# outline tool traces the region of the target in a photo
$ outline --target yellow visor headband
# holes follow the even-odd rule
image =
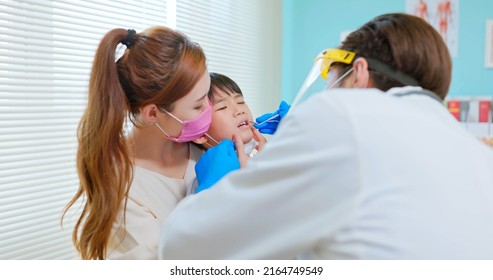
[[[354,59],[358,57],[354,52],[338,49],[325,49],[315,60],[315,64],[320,63],[320,76],[326,80],[328,79],[327,75],[333,62],[339,63],[343,63],[349,65],[353,63]],[[412,77],[402,72],[392,68],[392,67],[376,59],[365,57],[368,63],[368,68],[379,72],[388,76],[401,83],[405,85],[412,86],[419,86],[419,83]]]
[[[327,75],[333,62],[340,63],[351,64],[356,56],[356,53],[349,51],[338,49],[326,49],[315,59],[315,63],[317,63],[317,60],[321,60],[320,71],[320,75],[326,80],[328,79]]]
[[[350,66],[358,56],[355,52],[338,49],[325,49],[315,58],[313,66],[308,75],[305,79],[294,100],[291,106],[292,110],[307,92],[309,88],[313,85],[319,76],[328,81],[328,73],[333,63],[342,63]],[[368,69],[381,73],[407,86],[419,86],[419,83],[412,77],[376,59],[365,57],[368,64]],[[349,70],[345,75],[350,74]],[[344,75],[340,77],[344,79]]]

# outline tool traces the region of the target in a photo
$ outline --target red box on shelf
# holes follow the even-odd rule
[[[448,109],[451,114],[459,121],[460,119],[460,101],[456,100],[452,100],[448,101]]]
[[[480,100],[479,103],[479,122],[490,122],[491,120],[491,101],[487,100]]]

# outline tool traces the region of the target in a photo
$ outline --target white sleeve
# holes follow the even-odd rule
[[[210,189],[185,199],[176,208],[162,228],[160,240],[159,257],[166,259],[292,259],[301,254],[310,251],[331,237],[349,218],[353,211],[356,189],[360,187],[354,137],[347,111],[335,100],[317,96],[303,104],[286,116],[278,130],[266,147],[256,157],[251,160],[247,168],[230,173]]]

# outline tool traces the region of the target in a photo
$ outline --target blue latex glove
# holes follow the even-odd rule
[[[278,127],[279,123],[289,110],[291,106],[287,103],[285,101],[281,101],[278,110],[272,113],[267,113],[257,118],[254,127],[258,129],[261,133],[266,134],[274,134]]]
[[[225,139],[219,144],[207,150],[201,157],[195,166],[195,170],[197,178],[198,184],[196,191],[196,193],[207,189],[212,186],[224,176],[231,171],[239,169],[240,165],[234,144],[231,140]]]

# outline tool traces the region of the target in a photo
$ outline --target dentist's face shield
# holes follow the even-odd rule
[[[337,49],[327,49],[320,54],[315,60],[317,62],[314,64],[320,64],[319,68],[320,70],[320,76],[326,80],[329,78],[327,76],[331,66],[334,62],[338,63],[351,64],[356,56],[357,55],[353,52]]]
[[[324,80],[328,80],[328,74],[333,63],[341,63],[351,65],[358,56],[356,53],[349,51],[338,49],[326,49],[319,54],[316,58],[312,68],[295,98],[291,106],[291,110],[296,105],[307,92],[309,88],[313,85],[320,75]],[[390,66],[376,59],[365,57],[368,63],[368,68],[381,73],[399,82],[404,85],[411,86],[419,86],[419,83],[412,77],[398,70],[394,69]],[[334,82],[326,85],[325,90],[336,86],[348,75],[353,71],[352,66]]]
[[[313,66],[305,80],[302,86],[298,92],[291,106],[292,109],[301,99],[307,92],[310,87],[314,84],[318,77],[322,77],[324,80],[328,80],[328,73],[333,63],[341,63],[351,65],[357,55],[354,52],[337,49],[326,49],[319,54],[316,58]],[[352,67],[351,69],[338,78],[334,83],[327,85],[326,89],[334,87],[340,82],[348,75],[352,72]]]

